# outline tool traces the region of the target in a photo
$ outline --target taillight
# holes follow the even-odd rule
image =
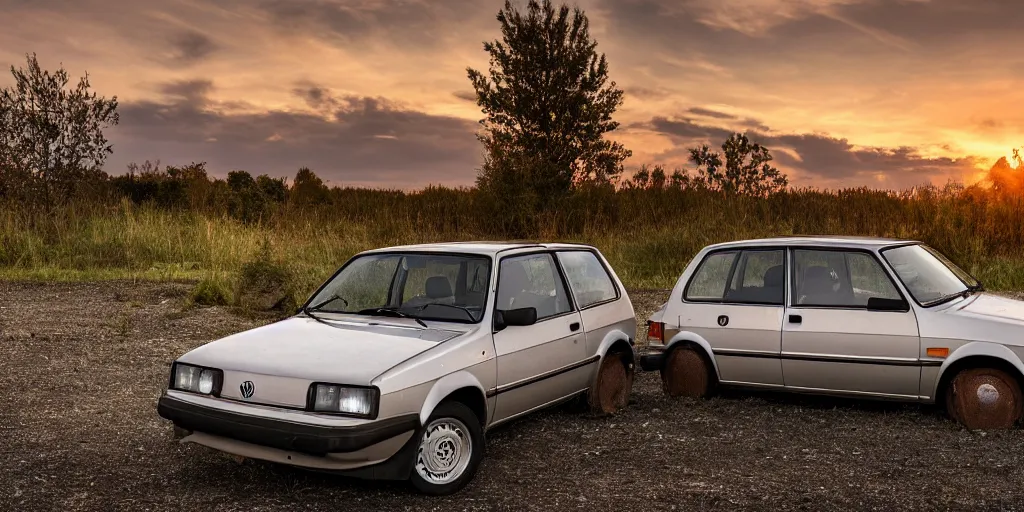
[[[664,323],[660,322],[652,322],[648,321],[648,329],[647,336],[649,341],[656,340],[661,341],[659,342],[664,343]]]

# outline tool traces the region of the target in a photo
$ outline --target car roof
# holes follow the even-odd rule
[[[896,245],[921,243],[915,240],[879,237],[857,236],[822,235],[804,235],[800,236],[785,236],[757,239],[741,240],[709,245],[707,249],[717,249],[735,247],[768,246],[808,246],[846,248],[873,249]]]
[[[593,247],[585,244],[557,243],[542,243],[507,241],[470,241],[466,242],[452,242],[417,244],[388,247],[365,251],[361,254],[389,252],[439,252],[473,254],[495,256],[499,253],[525,251],[531,249],[549,249],[553,250],[578,249],[593,249]]]

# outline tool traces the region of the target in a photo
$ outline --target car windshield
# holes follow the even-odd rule
[[[485,256],[409,253],[384,253],[356,256],[307,303],[307,311],[357,314],[375,316],[391,316],[466,323],[477,323],[482,319],[490,280],[491,259]]]
[[[917,301],[924,306],[936,305],[956,297],[966,291],[981,286],[978,281],[950,261],[937,251],[927,246],[918,244],[886,249],[882,250],[882,255],[894,269],[901,281]]]

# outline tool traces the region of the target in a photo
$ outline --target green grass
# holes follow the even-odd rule
[[[32,216],[14,207],[0,207],[0,280],[87,281],[118,279],[206,282],[210,289],[234,290],[242,267],[258,258],[265,240],[272,260],[284,266],[294,282],[294,297],[300,301],[344,262],[360,250],[405,243],[506,238],[492,229],[494,220],[478,213],[473,191],[433,190],[403,196],[383,191],[376,202],[372,191],[339,192],[334,204],[298,209],[284,207],[261,224],[245,224],[222,212],[169,210],[122,201],[111,204],[69,207],[46,216]],[[598,246],[629,288],[670,288],[695,253],[707,244],[731,240],[793,234],[852,234],[916,238],[934,246],[981,279],[991,289],[1024,289],[1024,199],[970,196],[959,192],[927,191],[913,195],[862,190],[836,192],[796,191],[765,199],[726,197],[701,190],[615,191],[582,191],[554,212],[538,216],[533,240],[579,242]]]

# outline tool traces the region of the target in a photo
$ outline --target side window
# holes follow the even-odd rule
[[[526,307],[536,307],[538,321],[570,311],[570,305],[564,285],[550,254],[544,253],[502,259],[500,266],[496,308],[500,310],[516,309]]]
[[[858,306],[866,306],[868,299],[873,297],[898,300],[902,298],[893,282],[877,260],[873,256],[863,253],[847,253],[847,263],[850,273],[855,301]]]
[[[876,259],[868,253],[849,251],[794,250],[792,299],[793,305],[848,307],[865,307],[870,297],[899,299],[900,296],[892,281]]]
[[[615,287],[605,268],[594,253],[587,251],[567,251],[558,253],[557,256],[564,270],[571,289],[576,299],[578,307],[583,308],[599,302],[615,299],[617,295]]]
[[[707,301],[720,302],[724,297],[731,268],[737,256],[737,252],[719,252],[707,256],[691,278],[684,295],[685,299],[689,301]]]
[[[784,250],[757,250],[743,251],[725,295],[725,302],[776,305],[782,305],[784,301],[785,276],[784,259]]]

